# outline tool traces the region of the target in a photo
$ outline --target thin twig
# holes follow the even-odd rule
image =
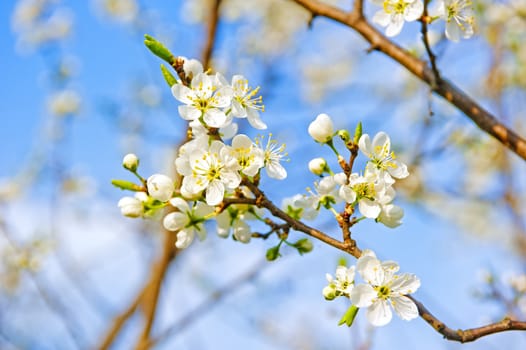
[[[428,5],[430,0],[424,0],[424,8],[422,17],[421,21],[422,27],[421,25],[422,40],[424,44],[426,51],[428,55],[432,70],[434,74],[434,80],[431,85],[432,88],[436,87],[438,83],[441,79],[440,74],[436,62],[436,56],[433,52],[430,45],[428,35],[428,24],[429,20],[428,11]]]

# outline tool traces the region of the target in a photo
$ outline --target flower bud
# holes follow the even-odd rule
[[[294,246],[298,251],[300,255],[311,252],[313,249],[313,245],[311,241],[307,238],[303,238],[294,243]]]
[[[148,178],[147,183],[148,192],[151,197],[162,202],[166,202],[173,196],[174,186],[173,182],[168,176],[160,174],[154,174]]]
[[[313,158],[308,164],[309,169],[312,173],[316,175],[321,176],[327,167],[327,163],[325,159],[323,158]]]
[[[324,287],[322,291],[323,295],[326,300],[333,300],[337,297],[337,293],[336,290],[333,285],[329,285],[325,287]]]
[[[130,171],[135,172],[137,169],[139,164],[139,160],[137,156],[135,154],[131,153],[125,155],[122,162],[124,168]]]
[[[313,122],[311,122],[308,128],[308,131],[311,137],[316,141],[320,143],[326,143],[332,139],[334,132],[333,124],[331,119],[328,115],[323,113],[324,114],[319,114]]]
[[[128,217],[135,218],[142,216],[143,212],[143,204],[140,199],[133,197],[126,196],[120,199],[117,206],[121,209],[121,214]]]

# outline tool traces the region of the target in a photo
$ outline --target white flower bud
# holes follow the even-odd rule
[[[129,217],[136,218],[142,216],[143,212],[143,205],[140,199],[132,197],[127,196],[120,199],[118,203],[118,207],[120,208],[122,215]]]
[[[331,119],[328,115],[323,113],[324,114],[319,114],[313,122],[311,122],[308,128],[308,131],[311,137],[316,141],[320,143],[326,143],[332,139],[334,132],[333,124]]]
[[[322,175],[327,166],[327,161],[323,158],[313,158],[308,164],[309,170],[314,174],[319,176]]]
[[[160,174],[154,174],[148,178],[147,183],[148,192],[151,197],[162,202],[166,202],[172,197],[174,189],[174,184],[172,180],[168,176]]]
[[[322,293],[325,299],[331,301],[329,300],[334,300],[337,296],[337,292],[333,285],[329,285],[325,287],[324,287],[322,291]]]
[[[139,164],[139,160],[137,156],[135,154],[131,153],[125,155],[122,162],[124,168],[133,172],[135,172],[137,169]]]

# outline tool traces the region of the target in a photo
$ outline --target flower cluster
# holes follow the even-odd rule
[[[382,7],[382,10],[377,11],[373,17],[373,22],[383,27],[386,27],[386,35],[390,37],[398,35],[401,31],[405,22],[412,22],[420,19],[432,22],[437,19],[443,19],[446,23],[446,27],[445,34],[448,39],[454,41],[459,41],[460,37],[467,38],[471,37],[475,31],[473,31],[474,19],[471,0],[438,0],[435,6],[429,10],[430,18],[422,18],[424,8],[424,4],[422,0],[372,0],[372,2]]]
[[[253,206],[232,203],[224,204],[226,198],[249,198],[253,195],[242,186],[242,180],[259,181],[261,171],[264,167],[269,177],[277,179],[285,179],[288,173],[280,163],[284,156],[284,145],[278,146],[269,134],[266,144],[261,136],[254,141],[244,134],[237,134],[237,125],[233,122],[233,118],[245,118],[255,129],[266,129],[266,124],[261,120],[259,112],[264,111],[261,97],[256,97],[259,89],[251,89],[242,75],[234,75],[230,84],[220,73],[212,74],[204,71],[201,62],[192,59],[178,58],[182,63],[183,77],[171,86],[172,95],[182,103],[178,108],[180,116],[189,122],[192,138],[180,147],[175,162],[175,170],[182,179],[178,187],[168,175],[155,174],[145,179],[137,173],[139,161],[135,154],[127,154],[123,160],[123,167],[141,179],[141,186],[122,180],[113,180],[116,186],[136,192],[134,197],[126,196],[117,203],[123,215],[134,218],[153,216],[166,206],[172,210],[163,218],[163,225],[167,230],[176,232],[177,238],[176,246],[181,249],[190,246],[196,234],[201,241],[206,237],[205,221],[216,218],[218,236],[226,238],[232,230],[234,239],[245,243],[250,241],[252,231],[246,221],[255,219],[264,220]],[[232,140],[227,144],[223,140],[228,138]]]
[[[367,319],[374,326],[384,326],[392,320],[391,307],[402,320],[411,320],[419,316],[416,304],[406,296],[413,293],[420,287],[420,281],[415,275],[406,273],[398,275],[399,265],[393,261],[381,261],[377,259],[375,253],[370,250],[365,250],[357,261],[356,265],[349,268],[339,265],[334,278],[327,273],[328,286],[323,289],[323,296],[329,301],[341,296],[351,299],[354,307],[367,309]],[[356,284],[355,277],[356,271],[365,282]],[[351,319],[348,324],[352,323]]]
[[[396,195],[393,185],[396,179],[403,179],[409,175],[406,165],[398,160],[395,153],[391,149],[390,137],[384,132],[379,132],[372,140],[368,134],[359,135],[357,145],[360,151],[369,159],[362,174],[356,172],[348,173],[343,172],[333,173],[324,158],[315,158],[309,164],[309,168],[315,175],[322,176],[319,181],[314,183],[314,190],[308,189],[309,194],[305,196],[297,196],[287,201],[285,209],[289,214],[293,212],[300,213],[299,218],[314,219],[321,208],[332,210],[335,205],[344,201],[347,205],[347,209],[357,207],[363,217],[373,219],[389,227],[396,227],[400,225],[404,210],[392,203]],[[313,139],[320,143],[329,145],[336,152],[332,140],[335,134],[332,119],[326,114],[320,114],[310,125],[308,130]],[[336,133],[343,135],[348,134],[347,130],[341,130]],[[327,176],[323,176],[326,172]]]

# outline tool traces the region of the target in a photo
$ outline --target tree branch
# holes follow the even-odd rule
[[[446,339],[463,343],[475,341],[479,338],[489,335],[505,331],[520,330],[526,330],[526,322],[513,320],[507,317],[498,322],[475,328],[463,330],[454,330],[450,328],[431,314],[423,304],[412,297],[408,295],[407,297],[411,299],[417,306],[420,317],[421,317],[438,332],[443,335]]]
[[[432,69],[427,66],[426,62],[414,57],[406,50],[395,44],[368,23],[362,15],[354,11],[346,12],[338,8],[313,0],[293,0],[316,16],[324,16],[352,28],[371,44],[372,49],[382,52],[397,62],[418,78],[429,85],[435,93],[443,97],[466,115],[481,129],[494,137],[526,161],[526,140],[500,122],[496,118],[450,81],[441,78],[434,87],[435,75]]]
[[[216,38],[216,34],[219,20],[220,17],[219,10],[222,0],[215,0],[213,4],[210,8],[210,10],[207,25],[207,35],[205,44],[203,48],[202,55],[202,64],[205,69],[210,68],[210,63],[211,59]]]

